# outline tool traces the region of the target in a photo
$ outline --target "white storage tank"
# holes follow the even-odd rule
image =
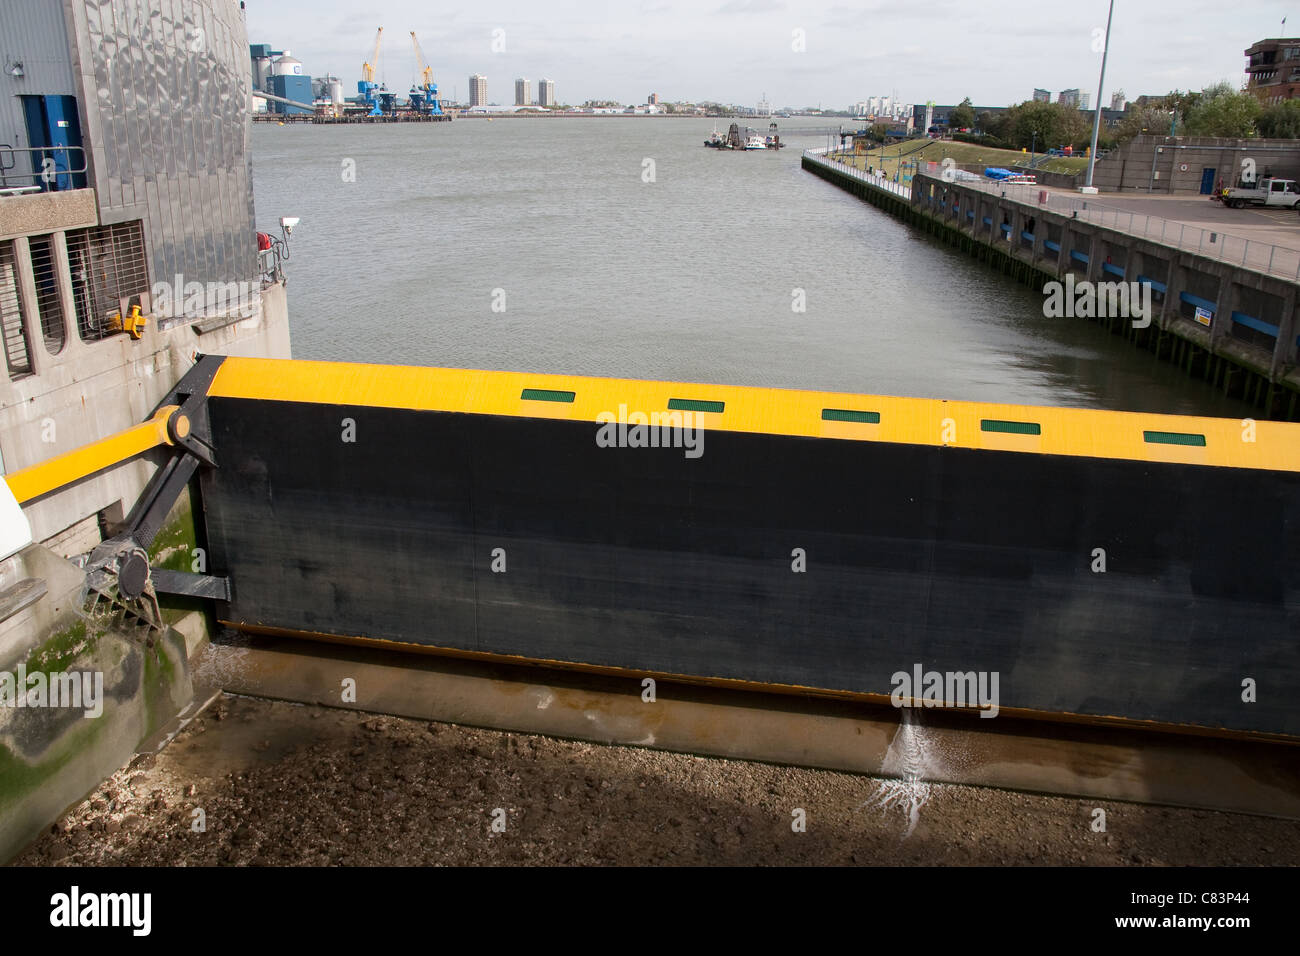
[[[277,58],[273,61],[272,70],[273,75],[303,75],[303,63],[290,55],[288,50],[284,54]]]

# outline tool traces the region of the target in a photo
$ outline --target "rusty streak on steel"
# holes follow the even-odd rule
[[[196,683],[232,693],[586,741],[884,776],[892,775],[888,758],[900,725],[900,712],[888,706],[659,681],[652,703],[643,698],[642,674],[627,673],[619,677],[336,644],[307,643],[289,638],[243,635],[208,645],[194,663]],[[1293,746],[1241,739],[1228,748],[1215,739],[1127,729],[1039,723],[1001,716],[991,722],[940,710],[911,711],[927,759],[923,779],[933,782],[1201,808],[1300,819],[1300,766]],[[342,703],[338,689],[345,677],[368,689],[355,703]]]
[[[301,638],[330,644],[463,661],[535,668],[593,676],[640,680],[646,677],[678,684],[761,695],[773,698],[784,696],[874,706],[891,706],[892,695],[659,671],[494,653],[427,644],[419,644],[355,635],[343,635],[281,627],[271,627],[219,619],[220,625],[250,635],[274,638]],[[1295,737],[1282,734],[1246,731],[1137,719],[1114,715],[1095,715],[1000,706],[997,712],[1015,720],[1117,728],[1238,741],[1257,741],[1297,747],[1300,743]],[[973,703],[966,706],[944,705],[950,713],[978,717],[981,707]],[[922,698],[907,697],[905,707],[929,710]]]

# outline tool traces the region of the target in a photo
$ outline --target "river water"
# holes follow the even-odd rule
[[[299,358],[565,373],[1240,417],[1252,411],[1085,320],[1043,317],[1043,297],[800,169],[801,148],[826,145],[825,136],[790,136],[782,151],[722,152],[703,148],[712,119],[608,118],[460,120],[452,123],[363,126],[254,125],[253,138],[255,198],[260,229],[276,232],[281,215],[300,216],[287,266],[293,354]],[[801,289],[806,311],[794,311]]]

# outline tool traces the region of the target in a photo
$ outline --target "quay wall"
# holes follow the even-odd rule
[[[911,189],[871,177],[813,154],[804,153],[803,168],[945,242],[959,247],[1020,282],[1039,288],[1072,275],[1078,280],[1150,283],[1154,310],[1149,326],[1137,329],[1129,318],[1097,318],[1113,332],[1233,394],[1264,409],[1264,417],[1300,421],[1300,371],[1296,370],[1300,340],[1296,280],[1246,267],[1040,207],[1005,191],[1001,193],[923,173],[914,177]]]

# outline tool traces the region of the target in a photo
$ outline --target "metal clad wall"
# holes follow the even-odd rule
[[[152,283],[174,281],[209,283],[253,280],[258,276],[247,115],[249,76],[246,31],[237,0],[64,0],[74,31],[75,58],[87,98],[83,103],[85,138],[93,146],[92,171],[104,223],[144,217]]]
[[[203,477],[203,504],[213,569],[231,575],[233,602],[221,617],[239,624],[371,638],[571,663],[889,695],[896,670],[996,671],[1002,707],[1300,736],[1300,663],[1294,651],[1300,612],[1300,473],[713,431],[699,460],[688,460],[681,449],[599,448],[595,423],[214,397],[209,404],[219,467]],[[1258,681],[1258,703],[1242,702],[1242,681]],[[505,573],[489,569],[495,547],[507,554]],[[1093,571],[1095,548],[1107,549],[1106,573]],[[806,551],[807,571],[792,571],[794,548]],[[355,442],[341,441],[340,422],[355,422]]]
[[[62,0],[3,0],[0,4],[0,144],[23,148],[30,146],[19,96],[29,94],[52,95],[78,95],[69,50]],[[15,62],[22,62],[24,77],[14,77],[9,72]],[[20,167],[19,171],[31,172]]]

